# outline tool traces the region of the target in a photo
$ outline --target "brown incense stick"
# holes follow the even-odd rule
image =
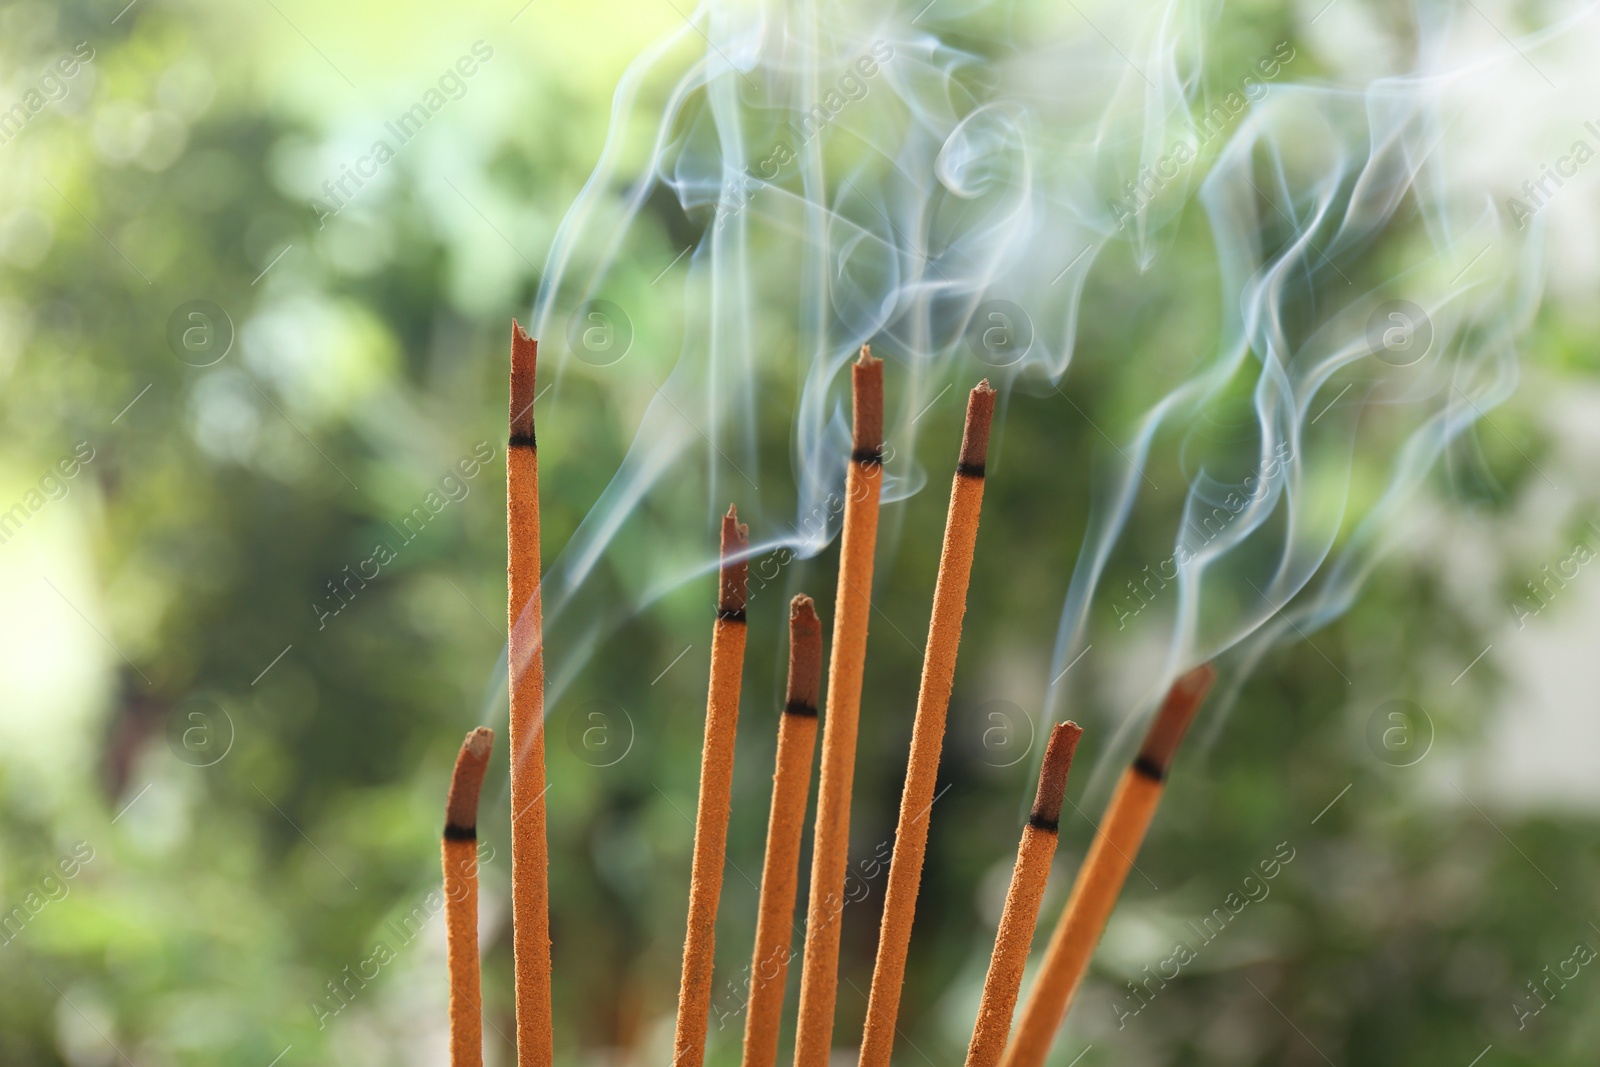
[[[809,596],[795,596],[790,611],[790,650],[786,702],[780,718],[773,789],[759,903],[742,1060],[743,1067],[774,1067],[777,1058],[780,1020],[791,953],[791,936],[806,804],[817,732],[822,650],[821,625]]]
[[[482,1067],[481,979],[478,940],[478,868],[476,822],[479,797],[493,742],[493,732],[481,726],[468,734],[457,757],[449,791],[442,845],[443,887],[445,895],[451,1067]]]
[[[830,1056],[837,989],[840,923],[848,859],[848,829],[882,479],[883,366],[864,345],[853,371],[853,453],[848,469],[825,718],[822,727],[821,760],[794,1067],[827,1067]]]
[[[1172,758],[1213,680],[1215,671],[1208,663],[1185,674],[1174,683],[1147,734],[1137,758],[1123,774],[1075,882],[1002,1063],[1004,1067],[1042,1067],[1054,1037],[1069,1008],[1158,805]]]
[[[510,703],[510,796],[512,816],[512,898],[518,1062],[521,1067],[551,1067],[553,1052],[548,869],[545,804],[544,695],[540,577],[538,470],[533,410],[537,344],[513,321],[510,386],[510,430],[507,453],[508,505],[508,652]]]
[[[1072,758],[1083,730],[1070,720],[1053,728],[1042,764],[1034,806],[1023,832],[979,1005],[979,1009],[966,1060],[966,1067],[996,1067],[1003,1053],[1058,838],[1058,824]]]
[[[906,773],[888,878],[877,952],[858,1067],[888,1067],[892,1051],[937,776],[983,496],[985,464],[995,393],[985,380],[970,392],[963,440],[951,494]]]
[[[675,1037],[673,1067],[701,1067],[704,1057],[713,976],[715,920],[719,901],[730,812],[735,743],[746,633],[748,527],[739,524],[732,506],[722,522],[720,589],[712,646],[710,680],[695,831],[687,925]]]

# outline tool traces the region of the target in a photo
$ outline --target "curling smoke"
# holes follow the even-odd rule
[[[625,373],[611,382],[649,397],[623,465],[546,574],[544,596],[552,702],[610,629],[674,586],[715,567],[711,522],[731,498],[751,520],[753,557],[783,548],[802,558],[820,552],[838,532],[849,443],[847,365],[864,342],[889,360],[902,406],[888,415],[885,503],[920,489],[916,415],[948,385],[987,376],[998,388],[1059,397],[1063,418],[1087,418],[1105,433],[1086,536],[1069,580],[1049,674],[1038,679],[1042,716],[1061,718],[1065,667],[1088,646],[1164,649],[1145,707],[1187,666],[1220,656],[1247,667],[1274,641],[1307,633],[1345,610],[1383,545],[1383,531],[1455,439],[1515,385],[1514,337],[1538,301],[1533,253],[1485,202],[1450,183],[1448,102],[1452,79],[1433,46],[1449,27],[1419,24],[1418,75],[1380,79],[1361,91],[1307,86],[1295,44],[1269,38],[1237,61],[1199,50],[1221,8],[1209,3],[1127,4],[1080,14],[943,1],[917,15],[868,13],[846,5],[704,5],[632,64],[615,93],[610,130],[596,168],[557,231],[531,322],[555,411],[569,376]],[[1085,289],[1103,252],[1124,249],[1150,280],[1160,278],[1199,202],[1215,269],[1183,280],[1214,303],[1216,326],[1114,356],[1142,415],[1130,425],[1067,399]],[[593,595],[597,568],[631,525],[658,523],[652,544],[700,538],[695,562],[637,584],[627,597]],[[756,420],[774,418],[774,397],[788,398],[790,469],[760,449]],[[640,504],[663,492],[703,513],[701,529],[671,531]],[[1160,557],[1130,547],[1129,525],[1164,531]],[[661,245],[663,225],[690,245],[675,268]],[[1172,480],[1188,486],[1181,510],[1148,489]],[[630,361],[607,367],[603,349],[631,337]]]

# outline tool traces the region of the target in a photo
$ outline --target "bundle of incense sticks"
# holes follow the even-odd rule
[[[1154,815],[1172,759],[1214,676],[1204,664],[1176,680],[1111,800],[1058,923],[1013,1036],[1010,1026],[1052,861],[1070,766],[1082,729],[1070,722],[1054,725],[1047,743],[1033,807],[1022,834],[966,1059],[966,1067],[1041,1067],[1083,975]],[[826,1067],[831,1053],[852,785],[882,474],[883,366],[865,347],[852,369],[854,440],[849,466],[828,681],[794,1067]],[[508,593],[511,714],[512,898],[519,1066],[550,1067],[553,1056],[547,852],[544,810],[543,671],[539,581],[537,458],[532,413],[536,344],[513,322],[508,487]],[[864,1067],[887,1067],[891,1055],[976,539],[995,394],[985,380],[972,390],[953,482],[859,1063]],[[673,1067],[703,1067],[718,909],[730,811],[746,628],[748,531],[730,506],[724,523]],[[811,598],[801,595],[790,603],[789,673],[779,729],[743,1051],[743,1067],[776,1067],[806,802],[818,727],[822,650],[821,624]],[[476,809],[493,734],[480,727],[463,744],[451,783],[443,848],[448,927],[452,1067],[481,1067],[481,987],[477,944]]]

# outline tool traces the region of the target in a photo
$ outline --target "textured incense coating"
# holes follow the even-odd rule
[[[674,1046],[673,1067],[702,1067],[713,978],[715,920],[719,902],[730,812],[735,743],[746,636],[745,616],[748,528],[738,523],[733,507],[723,519],[718,607],[712,643],[711,669],[695,831],[688,914]]]
[[[821,678],[821,626],[810,597],[798,596],[791,602],[789,671],[784,710],[780,717],[774,781],[762,877],[744,1040],[742,1067],[774,1067],[777,1058],[780,1022],[791,951],[791,936],[806,804],[818,725],[817,705]]]
[[[552,1060],[551,954],[549,932],[548,854],[545,823],[544,684],[540,582],[538,472],[533,413],[537,345],[514,321],[511,352],[510,427],[507,454],[508,502],[508,651],[510,702],[510,796],[512,816],[512,898],[518,1067],[550,1067]]]
[[[1073,756],[1082,730],[1071,721],[1055,725],[1049,740],[1040,773],[1035,803],[1023,832],[982,995],[965,1067],[994,1067],[1002,1056],[1058,838],[1057,825]]]
[[[1179,678],[1172,686],[1145,739],[1140,755],[1122,776],[1077,877],[1011,1041],[1002,1060],[1003,1067],[1041,1067],[1096,948],[1160,800],[1165,774],[1175,751],[1214,677],[1214,670],[1208,663]]]
[[[827,1067],[830,1055],[837,988],[840,922],[848,859],[849,818],[882,480],[883,368],[864,345],[859,361],[853,367],[853,456],[848,469],[825,718],[822,727],[821,762],[794,1063],[795,1067]]]
[[[971,390],[961,457],[953,482],[913,728],[909,758],[888,877],[876,959],[859,1061],[860,1067],[889,1067],[917,898],[955,668],[984,487],[983,465],[995,394],[986,381]]]
[[[482,1067],[481,980],[478,941],[478,884],[476,822],[479,797],[492,746],[493,732],[481,726],[468,734],[458,755],[450,785],[442,847],[443,887],[445,897],[451,1067]]]

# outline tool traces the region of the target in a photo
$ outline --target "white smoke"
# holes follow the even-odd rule
[[[1050,674],[1038,679],[1040,717],[1060,717],[1071,680],[1063,670],[1091,646],[1165,649],[1146,707],[1179,670],[1223,655],[1237,679],[1274,642],[1300,638],[1348,607],[1384,545],[1384,530],[1467,428],[1508,395],[1517,381],[1516,337],[1538,304],[1537,228],[1521,231],[1451,166],[1461,136],[1460,87],[1517,50],[1462,60],[1454,25],[1428,7],[1397,13],[1415,47],[1394,69],[1357,86],[1316,85],[1314,62],[1286,34],[1205,48],[1222,8],[1212,3],[1125,4],[1065,9],[936,1],[920,11],[868,13],[845,4],[706,4],[637,60],[617,87],[610,131],[593,174],[561,223],[529,327],[541,340],[541,379],[555,382],[552,410],[569,376],[620,375],[608,381],[649,392],[630,453],[569,544],[556,555],[544,583],[552,702],[608,631],[663,593],[716,565],[712,528],[729,498],[752,525],[754,556],[814,556],[838,531],[849,431],[847,362],[867,343],[888,361],[900,403],[887,419],[886,504],[923,486],[917,416],[954,383],[1056,397],[1064,418],[1086,418],[1103,434],[1095,494],[1065,596]],[[1214,308],[1209,329],[1161,332],[1162,306],[1141,329],[1117,330],[1128,306],[1085,307],[1098,262],[1109,252],[1141,270],[1155,295],[1191,260],[1168,252],[1194,248],[1202,222],[1213,266],[1179,282]],[[1086,320],[1153,348],[1097,356],[1126,383],[1133,421],[1082,408],[1074,394],[1075,347]],[[596,570],[619,542],[705,546],[622,596]],[[789,465],[761,452],[757,422],[789,419]],[[670,265],[660,245],[662,221],[694,236]],[[1160,555],[1130,545],[1129,525],[1164,531]],[[1186,504],[1146,490],[1170,478],[1187,484]]]

